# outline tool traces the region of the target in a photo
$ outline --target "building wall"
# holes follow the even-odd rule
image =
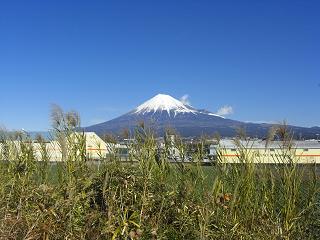
[[[289,158],[284,155],[294,156],[293,157],[292,161],[305,164],[308,163],[320,163],[320,149],[309,149],[306,151],[303,149],[294,149],[289,152],[284,153],[284,151],[280,149],[247,149],[245,155],[250,157],[246,159],[255,163],[284,163],[289,161]],[[217,149],[217,153],[220,159],[228,163],[237,163],[241,162],[241,153],[238,149],[230,148],[228,149]]]
[[[109,143],[105,143],[99,136],[92,132],[84,133],[86,143],[85,144],[87,159],[99,159],[103,158],[117,147],[117,145]],[[45,143],[45,147],[47,151],[47,155],[50,161],[62,161],[62,149],[58,141],[51,141]],[[39,143],[33,142],[31,143],[22,143],[26,146],[30,146],[33,150],[34,157],[38,160],[44,160],[43,149],[42,145]],[[21,147],[21,142],[17,141],[9,141],[8,144],[10,151],[19,154]],[[4,158],[3,154],[5,150],[4,149],[4,144],[0,143],[0,155]],[[13,154],[8,158],[14,158],[15,154]],[[11,159],[1,159],[4,160],[13,160]]]
[[[126,145],[122,144],[105,143],[99,136],[92,132],[84,132],[86,156],[90,160],[106,158],[107,154],[127,152],[122,155],[127,155],[128,149]],[[250,161],[258,163],[283,163],[282,156],[283,158],[283,150],[280,149],[278,143],[274,143],[268,146],[262,140],[258,144],[254,142],[244,146],[250,146],[243,151],[246,151]],[[320,163],[320,143],[317,141],[299,141],[290,153],[290,156],[294,156],[293,160],[299,163]],[[241,162],[241,154],[238,147],[230,140],[221,141],[220,145],[210,145],[210,152],[211,156],[219,156],[222,161],[233,163]],[[53,141],[45,143],[45,144],[50,162],[51,161],[62,161],[62,153],[60,145],[58,141]],[[5,150],[2,143],[0,143],[0,155],[2,160],[12,160],[19,153],[21,146],[19,141],[12,141],[7,143],[13,153],[12,155],[5,158],[13,158],[11,159],[4,159],[3,154]],[[41,143],[28,143],[32,146],[34,155],[37,160],[43,160]],[[171,157],[179,157],[179,151],[173,146],[170,150]]]

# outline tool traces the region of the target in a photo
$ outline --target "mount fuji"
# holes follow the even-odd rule
[[[123,115],[112,120],[84,128],[85,131],[93,131],[100,135],[106,133],[119,134],[125,129],[133,130],[142,121],[146,124],[154,129],[159,136],[162,136],[167,128],[173,128],[184,137],[199,136],[204,134],[211,135],[216,132],[225,137],[230,137],[235,136],[239,128],[244,128],[248,136],[255,137],[263,137],[267,136],[268,131],[272,124],[262,123],[261,124],[244,122],[225,118],[206,110],[199,110],[176,99],[168,95],[163,94],[159,94],[140,105],[131,111]],[[292,126],[290,126],[296,135],[298,134],[306,138],[315,138],[320,132],[319,128],[307,128]]]

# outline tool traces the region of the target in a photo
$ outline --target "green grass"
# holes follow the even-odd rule
[[[247,165],[210,166],[184,165],[181,170],[177,165],[169,165],[165,173],[160,165],[154,164],[148,173],[141,170],[139,165],[108,162],[99,167],[91,165],[75,165],[70,177],[65,163],[48,167],[49,177],[45,183],[39,174],[37,163],[35,168],[27,175],[17,177],[15,173],[9,174],[11,164],[1,164],[1,198],[0,231],[3,239],[113,239],[152,239],[292,239],[316,239],[320,236],[318,178],[314,184],[312,177],[307,174],[295,188],[295,181],[286,182],[286,171],[290,171],[292,177],[300,176],[302,169],[293,174],[291,167],[256,169],[251,173]]]
[[[193,156],[194,164],[169,164],[169,151],[158,152],[154,135],[142,126],[135,134],[136,142],[131,145],[130,159],[137,161],[133,164],[120,162],[116,154],[112,155],[98,166],[86,161],[83,135],[73,136],[72,129],[75,121],[65,119],[61,113],[56,126],[56,134],[60,138],[64,161],[55,165],[50,164],[44,153],[42,163],[35,160],[31,144],[21,140],[19,151],[10,145],[9,139],[2,139],[7,151],[2,151],[1,159],[13,159],[0,164],[0,239],[320,239],[319,177],[316,173],[316,168],[297,165],[290,155],[285,154],[279,156],[285,164],[277,165],[265,165],[253,164],[249,149],[241,149],[241,164],[226,164],[222,157],[214,166],[201,166],[199,161],[203,156],[203,144],[199,144],[199,150]],[[182,154],[186,146],[178,142],[177,146]]]

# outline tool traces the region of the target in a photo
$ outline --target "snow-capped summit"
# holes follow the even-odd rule
[[[180,113],[191,113],[196,114],[198,110],[196,110],[190,106],[184,104],[180,101],[168,95],[164,94],[159,94],[137,107],[134,111],[135,114],[142,114],[160,112],[166,111],[170,117],[170,114],[174,114],[174,116]]]

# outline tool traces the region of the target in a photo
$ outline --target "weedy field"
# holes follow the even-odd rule
[[[159,154],[153,134],[143,127],[134,133],[136,141],[131,146],[130,158],[134,163],[121,163],[116,153],[101,161],[99,166],[87,162],[83,136],[72,134],[78,119],[71,114],[60,114],[53,117],[56,137],[60,139],[63,158],[61,163],[52,165],[44,148],[41,161],[36,161],[31,143],[23,140],[22,136],[18,136],[18,148],[5,136],[2,140],[3,151],[0,178],[0,239],[320,239],[319,179],[315,171],[315,166],[303,167],[296,165],[294,157],[285,153],[278,156],[283,164],[268,166],[253,163],[250,149],[240,149],[241,164],[226,164],[223,158],[219,159],[215,165],[205,167],[201,165],[202,156],[201,143],[198,152],[194,155],[192,164],[177,163],[172,165],[168,161],[168,152],[164,151]],[[185,147],[181,143],[178,147],[182,155]]]

